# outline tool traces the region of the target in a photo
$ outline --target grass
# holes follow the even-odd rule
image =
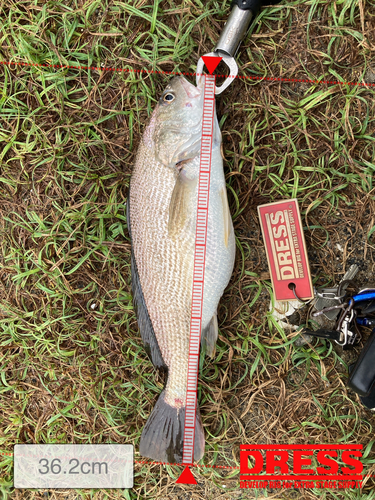
[[[142,347],[130,294],[130,247],[126,224],[125,205],[132,163],[146,122],[169,77],[158,74],[115,73],[104,71],[1,66],[0,71],[0,329],[0,452],[12,451],[14,443],[133,443],[137,452],[141,431],[163,385],[163,378],[155,373]],[[363,443],[366,472],[374,473],[374,417],[345,386],[346,366],[360,352],[346,353],[325,342],[296,347],[297,334],[276,329],[268,312],[271,288],[256,210],[257,205],[288,197],[299,198],[314,283],[320,285],[337,282],[351,263],[359,263],[358,285],[372,281],[374,266],[374,211],[375,104],[373,88],[237,80],[216,101],[222,131],[228,192],[237,240],[236,268],[219,308],[220,334],[215,361],[201,360],[199,398],[207,440],[204,464],[239,465],[239,443]],[[6,0],[0,3],[0,59],[4,61],[129,68],[162,71],[194,71],[198,57],[212,50],[229,12],[229,2],[115,1],[17,2]],[[335,1],[313,0],[286,3],[263,10],[237,56],[241,75],[375,82],[374,1],[356,0]],[[239,489],[237,470],[195,469],[198,487],[185,487],[174,484],[181,470],[173,466],[135,465],[135,490],[58,491],[13,490],[12,484],[13,458],[1,455],[0,489],[4,498],[28,499],[222,499],[262,498],[267,493]],[[374,499],[373,482],[369,477],[363,492],[326,491],[268,492],[268,498]]]

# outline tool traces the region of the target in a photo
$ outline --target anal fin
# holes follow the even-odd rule
[[[227,248],[228,246],[229,237],[232,225],[231,222],[231,217],[229,209],[229,205],[228,203],[226,187],[224,186],[220,191],[220,195],[222,203],[223,213],[224,235],[224,243]]]
[[[207,327],[202,330],[201,339],[201,345],[206,347],[206,351],[209,357],[213,358],[215,354],[216,348],[216,344],[218,336],[218,328],[217,313],[215,313],[211,319]]]

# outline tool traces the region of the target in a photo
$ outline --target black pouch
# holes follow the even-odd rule
[[[356,304],[355,308],[358,312],[359,317],[360,316],[366,316],[370,314],[375,312],[375,300],[367,300],[369,301],[358,302],[360,303]]]
[[[361,353],[356,363],[349,366],[349,375],[348,386],[361,397],[361,400],[364,405],[369,408],[375,408],[375,328],[374,328]]]

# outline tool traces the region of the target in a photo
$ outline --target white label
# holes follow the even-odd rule
[[[37,445],[24,445],[19,444],[14,446],[14,488],[133,488],[133,467],[134,451],[132,445],[114,444],[86,445],[75,445],[71,444],[61,445],[53,444]]]

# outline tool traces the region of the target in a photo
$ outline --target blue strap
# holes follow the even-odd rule
[[[352,297],[352,298],[354,301],[354,303],[356,303],[368,300],[374,300],[375,298],[375,291],[373,292],[368,292],[359,294]]]

